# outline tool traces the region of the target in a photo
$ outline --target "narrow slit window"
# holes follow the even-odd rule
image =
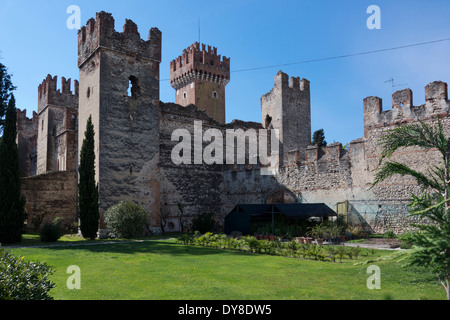
[[[134,76],[130,76],[128,80],[128,86],[127,93],[128,97],[136,98],[139,96],[140,92],[140,87],[138,79]]]

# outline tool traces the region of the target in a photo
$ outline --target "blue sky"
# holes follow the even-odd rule
[[[328,142],[340,142],[344,144],[363,136],[363,99],[371,95],[382,97],[385,110],[391,108],[392,85],[384,81],[394,78],[398,91],[407,87],[413,89],[415,105],[424,104],[424,88],[428,83],[436,80],[450,82],[450,41],[347,58],[261,69],[243,72],[237,70],[284,64],[382,49],[442,39],[450,37],[450,2],[446,0],[413,1],[409,0],[287,1],[250,0],[134,1],[90,1],[64,0],[42,1],[0,0],[0,62],[7,66],[18,89],[15,93],[18,108],[27,109],[29,117],[37,107],[37,87],[48,74],[78,79],[77,58],[77,32],[66,27],[67,7],[74,4],[80,6],[82,26],[99,11],[111,12],[116,22],[116,30],[120,31],[127,17],[137,24],[142,37],[146,39],[150,27],[158,27],[163,33],[161,72],[161,101],[174,102],[174,92],[169,83],[169,63],[187,47],[198,40],[198,18],[201,26],[200,42],[217,47],[219,54],[231,57],[231,80],[226,89],[226,112],[227,122],[237,119],[261,122],[260,97],[273,88],[273,78],[280,69],[291,76],[297,76],[311,80],[312,131],[323,128]],[[365,24],[369,16],[366,11],[370,5],[378,5],[381,10],[381,30],[369,30]]]

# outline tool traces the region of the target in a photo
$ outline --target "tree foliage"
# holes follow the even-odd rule
[[[313,134],[313,136],[311,144],[319,147],[323,147],[327,146],[327,141],[326,143],[324,131],[323,129],[318,129],[320,130],[316,130]]]
[[[95,239],[97,235],[99,219],[99,206],[98,202],[99,198],[98,193],[98,186],[95,180],[95,153],[94,138],[95,134],[91,115],[87,122],[85,134],[80,154],[79,175],[78,193],[79,195],[79,210],[80,228],[83,238]]]
[[[411,255],[410,264],[426,267],[437,275],[446,292],[447,297],[450,301],[449,283],[450,273],[450,200],[449,196],[450,180],[450,148],[449,140],[446,136],[439,118],[436,125],[432,125],[422,122],[415,124],[400,126],[390,131],[380,139],[382,149],[379,167],[376,173],[372,187],[379,183],[396,174],[413,177],[421,188],[421,195],[411,195],[410,214],[418,218],[422,223],[412,224],[418,230],[409,236],[408,240],[416,246]],[[415,170],[402,163],[388,160],[398,149],[412,146],[419,147],[426,150],[436,150],[441,155],[441,165],[428,168],[427,174]]]
[[[13,91],[17,88],[13,86],[11,79],[11,75],[7,74],[7,69],[4,65],[0,63],[0,135],[2,132],[5,121],[6,111],[8,106],[8,102]]]
[[[3,140],[0,144],[0,243],[14,243],[21,242],[24,223],[26,216],[24,210],[25,200],[21,193],[21,185],[19,163],[18,150],[16,142],[16,118],[15,97],[12,95],[9,101],[5,116]]]

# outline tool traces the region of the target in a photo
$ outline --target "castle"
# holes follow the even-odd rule
[[[261,123],[235,120],[225,124],[225,88],[230,80],[230,58],[218,55],[217,49],[196,43],[185,49],[180,56],[170,63],[170,82],[175,91],[175,103],[160,102],[161,33],[156,27],[149,30],[148,40],[143,40],[134,21],[126,20],[122,33],[115,31],[115,22],[110,13],[100,12],[78,31],[78,57],[79,81],[61,78],[61,86],[57,89],[57,76],[47,76],[38,89],[38,111],[28,120],[25,111],[17,110],[18,143],[22,180],[22,190],[27,202],[28,223],[30,227],[48,217],[60,216],[68,227],[77,220],[77,198],[78,160],[87,120],[91,115],[95,132],[96,180],[99,185],[99,198],[101,213],[120,200],[127,199],[139,203],[150,213],[149,232],[178,231],[200,212],[213,211],[220,222],[236,204],[323,202],[345,215],[350,223],[379,233],[389,228],[400,233],[409,227],[405,204],[411,193],[419,191],[417,184],[409,178],[396,176],[370,189],[380,156],[378,140],[385,131],[395,126],[416,121],[434,122],[440,116],[447,132],[450,132],[449,104],[446,83],[434,81],[425,87],[426,104],[413,106],[413,93],[408,89],[395,92],[392,97],[392,110],[383,110],[380,97],[368,97],[363,101],[364,115],[364,136],[353,141],[344,148],[339,142],[323,147],[311,146],[311,119],[310,84],[308,80],[289,76],[281,71],[275,75],[273,89],[261,97]],[[262,164],[174,164],[170,154],[178,141],[173,141],[172,133],[180,127],[194,133],[194,123],[200,121],[203,131],[214,129],[224,132],[228,130],[278,129],[280,143],[279,158],[273,175],[262,175]],[[423,164],[437,164],[439,159],[434,151],[409,148],[393,154],[396,161],[405,161],[416,169],[423,170]],[[182,218],[179,204],[183,204]]]

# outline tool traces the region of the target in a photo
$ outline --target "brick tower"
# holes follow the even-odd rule
[[[183,51],[182,55],[170,62],[170,77],[171,85],[176,91],[176,103],[183,106],[194,104],[199,109],[203,109],[208,116],[220,123],[225,123],[225,87],[230,80],[230,58],[224,57],[217,55],[217,48],[203,45],[201,45],[197,42]]]

